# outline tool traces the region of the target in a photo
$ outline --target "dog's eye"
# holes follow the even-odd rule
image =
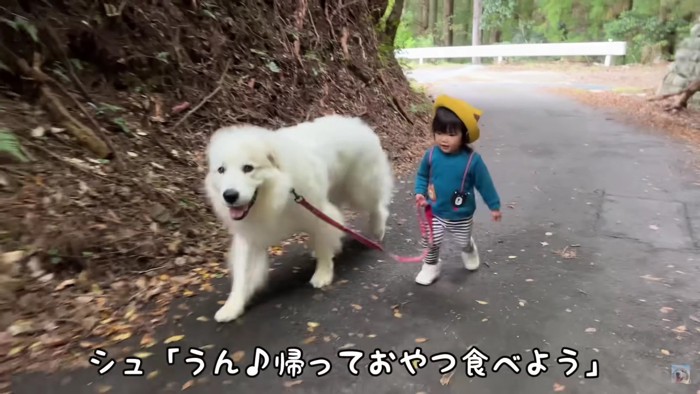
[[[225,170],[224,166],[221,166],[217,169],[218,173],[222,174],[226,171]]]
[[[247,164],[242,167],[242,171],[245,173],[247,173],[253,171],[254,167],[251,165]]]

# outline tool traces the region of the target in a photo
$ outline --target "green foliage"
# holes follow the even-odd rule
[[[535,26],[534,22],[530,21],[520,20],[517,27],[514,30],[513,36],[511,41],[513,44],[534,43],[542,43],[546,42],[546,38]]]
[[[6,71],[12,73],[12,70],[5,64],[1,61],[0,62],[0,70]]]
[[[4,128],[0,128],[0,151],[8,154],[22,162],[28,162],[29,160],[25,154],[21,146],[19,141],[15,135],[8,129]]]
[[[673,36],[678,29],[687,24],[687,22],[680,20],[674,20],[663,22],[659,17],[645,14],[636,9],[623,12],[618,19],[612,20],[604,25],[605,34],[607,38],[615,40],[623,40],[629,42],[628,55],[633,61],[638,62],[642,61],[643,53],[647,48],[653,47],[657,47],[663,50],[669,47],[672,43]]]
[[[538,4],[543,17],[542,22],[538,28],[538,32],[544,35],[548,42],[563,42],[568,41],[568,33],[571,27],[573,6],[573,0],[540,0]]]
[[[5,18],[0,18],[0,20],[11,27],[16,31],[24,30],[28,34],[30,35],[34,42],[39,42],[38,31],[35,25],[25,18],[18,15],[16,15],[14,20],[10,20]]]
[[[396,36],[394,42],[395,49],[422,47],[428,47],[434,45],[434,39],[432,35],[428,33],[427,34],[419,35],[414,34],[412,27],[416,22],[416,15],[410,10],[406,10],[402,16],[401,21],[398,27]]]
[[[516,4],[516,0],[483,0],[483,4],[481,20],[482,29],[486,30],[498,28],[503,28],[505,24],[511,21],[515,17]]]
[[[661,55],[671,56],[678,42],[687,36],[692,23],[700,16],[700,7],[697,0],[482,0],[482,44],[491,44],[497,36],[500,42],[525,43],[599,41],[610,39],[629,42],[626,62],[639,62]],[[395,40],[396,47],[404,48],[439,45],[444,41],[443,35],[445,20],[443,12],[444,0],[437,0],[437,18],[433,31],[424,31],[420,18],[422,14],[422,0],[405,0],[406,7]],[[454,45],[471,45],[472,0],[455,0],[454,14],[452,18]]]

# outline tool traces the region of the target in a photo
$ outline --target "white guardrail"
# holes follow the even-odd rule
[[[408,48],[395,51],[396,58],[417,59],[422,64],[424,59],[471,58],[475,57],[484,58],[496,58],[500,64],[505,57],[551,57],[574,56],[605,56],[605,65],[609,67],[612,63],[612,56],[625,56],[627,47],[627,43],[623,41],[611,41],[604,42],[553,43],[519,44],[507,44],[464,46]]]

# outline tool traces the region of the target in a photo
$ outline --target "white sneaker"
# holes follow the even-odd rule
[[[476,244],[472,237],[471,241],[472,245],[472,250],[468,253],[464,251],[461,252],[461,256],[466,269],[473,271],[477,269],[480,265],[480,261],[478,249]]]
[[[440,273],[440,263],[434,264],[432,265],[424,263],[421,270],[416,277],[415,281],[419,284],[427,286],[433,283],[438,277]]]

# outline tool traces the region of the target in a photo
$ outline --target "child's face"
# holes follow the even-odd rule
[[[462,143],[462,138],[460,130],[451,130],[447,132],[436,133],[435,138],[436,142],[444,153],[454,153],[460,150]]]

